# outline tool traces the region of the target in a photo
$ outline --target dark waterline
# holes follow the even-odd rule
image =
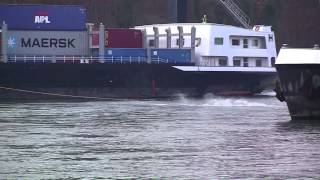
[[[261,96],[252,98],[227,98],[209,97],[205,99],[187,99],[182,97],[178,99],[81,102],[20,102],[0,103],[0,179],[46,179],[69,178],[139,178],[190,179],[226,179],[267,178],[278,179],[297,178],[302,179],[319,177],[320,167],[320,125],[315,123],[290,121],[290,117],[285,103],[278,102],[274,97]]]

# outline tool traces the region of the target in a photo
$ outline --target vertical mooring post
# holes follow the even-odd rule
[[[195,43],[196,39],[196,28],[193,26],[191,29],[191,62],[195,62],[195,50],[196,44],[195,46],[196,41]]]
[[[146,41],[148,41],[146,29],[142,29],[144,30],[141,30],[142,36],[142,47],[144,48],[148,48],[148,42]]]
[[[101,23],[100,22],[99,29],[99,61],[100,63],[104,63],[105,51],[105,26]]]
[[[157,27],[153,27],[154,35],[154,46],[155,48],[159,48],[159,29]]]
[[[93,42],[92,40],[93,36],[93,28],[94,24],[92,23],[87,23],[86,26],[87,28],[88,40],[87,40],[89,52],[88,53],[89,56],[92,56]]]
[[[183,48],[184,43],[183,32],[183,27],[179,26],[177,27],[179,34],[178,42],[179,41],[178,43],[179,49]]]
[[[170,49],[171,47],[171,29],[169,28],[167,29],[166,29],[167,43],[167,48]]]
[[[7,36],[8,28],[6,23],[4,21],[2,24],[2,34],[1,49],[1,57],[0,61],[6,63],[7,61]]]
[[[146,48],[146,54],[147,52],[146,56],[146,60],[148,64],[149,63],[150,65],[151,61],[151,48],[148,43],[148,38],[146,29],[142,29],[144,30],[141,30],[142,34],[142,42],[143,48]]]

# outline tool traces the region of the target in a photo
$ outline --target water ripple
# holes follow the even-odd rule
[[[206,99],[189,99],[185,98],[162,100],[146,100],[83,102],[28,102],[0,103],[0,179],[6,179],[249,179],[312,179],[318,177],[320,170],[320,125],[307,122],[296,123],[291,121],[285,104],[279,102],[272,96],[249,98],[232,98],[210,97]]]

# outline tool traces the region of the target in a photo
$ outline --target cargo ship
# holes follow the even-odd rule
[[[276,88],[277,98],[282,101],[286,101],[292,120],[320,120],[320,49],[318,45],[315,45],[314,48],[305,49],[289,48],[286,44],[280,51],[276,63],[276,67],[280,80],[279,84]]]
[[[226,25],[206,23],[179,23],[138,26],[129,29],[107,28],[102,24],[96,26],[92,24],[86,23],[85,9],[80,6],[24,5],[0,5],[0,19],[2,23],[2,38],[0,72],[0,99],[37,99],[80,98],[98,99],[119,98],[145,98],[170,97],[183,94],[187,96],[202,96],[208,93],[219,95],[251,95],[260,92],[266,88],[266,84],[274,79],[276,75],[274,64],[276,55],[275,40],[271,27],[259,25],[249,29]],[[15,16],[9,16],[13,11],[22,13]]]

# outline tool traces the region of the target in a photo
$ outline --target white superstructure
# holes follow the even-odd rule
[[[195,57],[194,61],[198,67],[207,67],[206,70],[210,69],[213,71],[217,68],[222,69],[231,68],[235,70],[244,68],[233,68],[236,67],[254,67],[258,71],[264,71],[275,72],[275,68],[273,68],[276,56],[275,36],[270,26],[254,26],[253,29],[248,29],[227,25],[204,23],[178,23],[174,24],[159,24],[140,26],[134,28],[146,31],[146,42],[145,44],[146,48],[155,48],[155,42],[154,29],[156,28],[159,33],[159,48],[167,48],[167,30],[170,29],[172,37],[171,38],[171,48],[179,48],[179,34],[178,27],[182,27],[183,33],[185,35],[191,34],[191,28],[195,27],[196,31],[195,50]],[[191,48],[191,36],[183,36],[183,48]]]
[[[277,58],[276,64],[280,64],[278,65],[285,64],[320,64],[320,50],[319,46],[316,46],[312,49],[303,49],[289,48],[285,47],[281,48],[281,49]]]

